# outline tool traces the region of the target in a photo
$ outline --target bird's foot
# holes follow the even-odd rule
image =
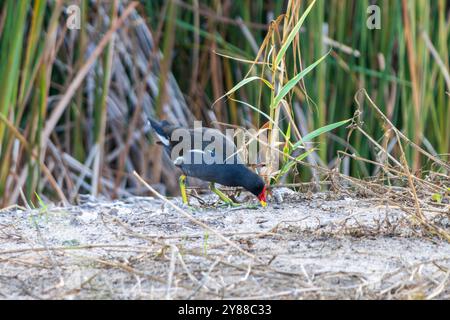
[[[235,202],[226,195],[223,192],[216,188],[214,183],[210,183],[210,187],[211,191],[212,191],[219,196],[220,200],[222,200],[225,204],[226,206],[231,207],[239,207],[240,205],[240,204]]]
[[[253,204],[249,204],[241,203],[243,204],[233,203],[235,204],[231,206],[227,204],[223,204],[220,206],[225,207],[230,209],[227,211],[233,211],[245,209],[250,210],[257,210],[261,209],[261,207],[257,205]]]
[[[231,201],[222,201],[225,202],[218,206],[223,207],[234,208],[238,208],[242,207],[242,204]]]
[[[179,178],[179,185],[182,198],[182,201],[184,205],[188,205],[189,207],[189,202],[187,197],[186,186],[186,177],[185,175],[181,175]]]

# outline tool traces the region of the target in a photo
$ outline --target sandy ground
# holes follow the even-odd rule
[[[111,202],[88,199],[82,205],[64,208],[50,207],[31,210],[9,209],[0,212],[0,299],[241,299],[446,299],[450,298],[450,244],[441,240],[424,236],[419,228],[411,228],[407,215],[397,209],[384,206],[368,199],[356,199],[330,193],[304,195],[284,189],[278,191],[277,201],[272,201],[267,208],[250,209],[244,208],[196,207],[191,213],[194,218],[206,224],[239,246],[244,252],[240,252],[217,236],[184,217],[161,200],[150,198],[132,198]],[[213,204],[215,196],[205,196],[204,199]],[[174,203],[180,205],[180,199],[173,199]]]

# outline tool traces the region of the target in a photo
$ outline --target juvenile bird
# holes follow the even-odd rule
[[[247,167],[245,165],[239,156],[234,142],[219,131],[215,129],[202,127],[198,128],[190,129],[175,126],[164,120],[159,122],[149,118],[151,126],[162,144],[169,153],[173,162],[183,173],[179,179],[180,187],[183,203],[188,204],[185,181],[187,176],[193,177],[210,182],[210,189],[219,196],[221,200],[233,206],[234,202],[218,189],[215,187],[215,183],[232,187],[242,187],[256,196],[264,208],[267,205],[266,200],[266,186],[262,178]]]

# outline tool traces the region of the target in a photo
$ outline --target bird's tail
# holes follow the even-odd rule
[[[150,117],[148,117],[148,123],[153,129],[158,137],[160,141],[164,146],[169,147],[170,145],[170,131],[169,129],[170,125],[167,121],[163,120],[164,121],[159,122],[155,120]]]

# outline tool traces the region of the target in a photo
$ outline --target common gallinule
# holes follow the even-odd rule
[[[245,165],[239,156],[234,142],[219,131],[215,129],[202,127],[190,129],[175,126],[164,120],[159,122],[149,118],[151,126],[159,138],[160,142],[166,149],[175,165],[184,173],[180,176],[179,181],[182,198],[184,204],[188,204],[185,181],[187,176],[198,178],[202,180],[210,182],[210,189],[219,196],[221,200],[230,205],[236,204],[222,192],[214,186],[216,182],[224,186],[237,187],[242,187],[256,196],[260,202],[262,206],[266,206],[266,186],[262,178],[247,167]]]

